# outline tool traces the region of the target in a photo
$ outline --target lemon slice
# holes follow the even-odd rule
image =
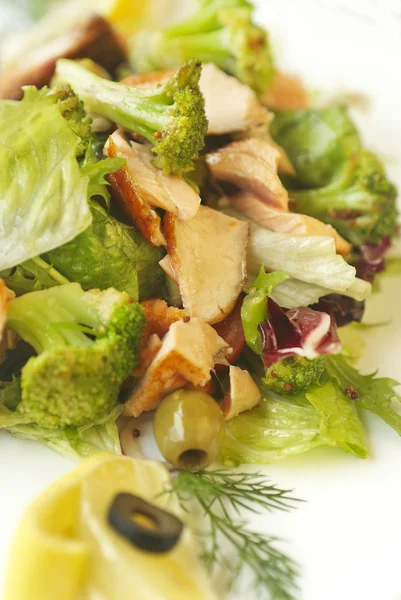
[[[113,600],[130,600],[134,597],[144,600],[214,600],[215,596],[208,578],[198,558],[197,547],[189,530],[186,526],[179,542],[171,551],[164,554],[152,554],[134,547],[109,526],[107,516],[109,506],[117,493],[129,492],[183,517],[176,497],[162,493],[169,486],[169,475],[163,464],[109,455],[99,455],[84,462],[75,470],[54,484],[29,507],[22,519],[11,549],[9,569],[7,573],[4,600]]]

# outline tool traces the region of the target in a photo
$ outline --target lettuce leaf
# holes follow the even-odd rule
[[[316,304],[322,297],[336,293],[335,291],[318,285],[291,278],[278,285],[272,292],[271,296],[274,301],[282,307],[291,309],[301,306],[308,306],[312,304]],[[358,278],[356,278],[342,295],[352,298],[358,301],[362,301],[370,296],[372,289],[371,284]]]
[[[355,407],[351,401],[345,396],[339,388],[336,380],[331,380],[322,386],[315,386],[305,394],[307,398],[314,408],[318,410],[321,416],[320,429],[320,437],[325,444],[335,446],[341,448],[347,452],[361,458],[366,458],[368,454],[363,426],[359,418]]]
[[[336,379],[340,388],[344,391],[348,390],[358,396],[353,400],[356,406],[367,410],[378,416],[394,429],[401,436],[401,415],[393,408],[393,402],[400,406],[401,399],[401,395],[394,390],[396,386],[401,385],[397,381],[390,378],[382,378],[376,377],[376,373],[365,375],[360,374],[342,355],[327,357],[326,362],[326,368],[330,376]]]
[[[268,316],[268,306],[267,299],[271,294],[275,286],[288,279],[288,274],[281,272],[266,273],[262,267],[248,294],[244,299],[241,310],[241,317],[247,344],[256,354],[261,354],[262,350],[262,339],[259,330],[259,324],[266,320]]]
[[[333,381],[328,381],[321,387],[313,387],[306,396],[295,397],[290,400],[279,397],[266,396],[257,408],[242,414],[227,422],[226,432],[221,451],[221,458],[226,465],[236,466],[242,463],[263,464],[272,463],[297,454],[305,452],[317,447],[326,446],[337,447],[360,458],[366,458],[368,454],[362,425],[352,404],[342,393]]]
[[[55,105],[35,88],[30,87],[25,89],[24,99],[18,103],[0,102],[0,157],[2,168],[0,179],[0,203],[1,209],[0,270],[10,268],[70,241],[90,225],[92,218],[87,200],[89,183],[89,176],[83,175],[75,156],[78,140]]]
[[[36,441],[44,445],[63,456],[74,459],[85,458],[96,454],[100,452],[108,452],[116,454],[122,454],[118,429],[116,422],[122,411],[122,407],[118,406],[104,420],[89,427],[80,429],[74,428],[66,428],[58,430],[42,428],[35,424],[21,423],[8,427],[8,431],[14,436],[21,439]]]
[[[91,203],[93,219],[91,227],[67,244],[48,253],[44,257],[52,266],[69,280],[80,283],[85,290],[97,288],[102,289],[113,287],[129,294],[134,298],[142,299],[154,295],[160,295],[163,289],[165,278],[162,270],[158,263],[163,256],[164,250],[152,246],[133,228],[122,223],[107,213],[105,209],[96,203]]]

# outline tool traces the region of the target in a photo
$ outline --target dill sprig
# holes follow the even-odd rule
[[[299,500],[291,495],[293,490],[283,490],[268,482],[263,475],[250,473],[236,473],[224,470],[198,472],[197,474],[180,471],[171,491],[176,493],[184,509],[189,511],[189,503],[194,500],[199,506],[208,522],[208,530],[202,533],[204,551],[202,556],[209,568],[216,566],[223,567],[231,573],[230,583],[234,584],[244,570],[249,569],[253,574],[255,587],[263,596],[272,600],[296,600],[298,570],[296,563],[287,555],[278,549],[277,544],[281,541],[276,537],[250,531],[245,521],[240,518],[233,518],[245,509],[258,514],[263,510],[275,510],[290,511]],[[223,546],[228,543],[235,552],[235,560],[226,554]]]

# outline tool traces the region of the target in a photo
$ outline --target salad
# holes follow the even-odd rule
[[[21,527],[32,532],[31,546],[18,536],[15,552],[27,557],[25,583],[11,573],[7,599],[28,599],[37,570],[27,558],[44,533],[36,514],[54,515],[50,539],[69,529],[80,548],[80,564],[73,562],[66,544],[58,556],[66,580],[77,581],[65,595],[66,600],[78,597],[122,598],[131,585],[108,559],[107,547],[132,562],[126,543],[128,538],[143,573],[158,569],[147,553],[163,554],[162,572],[179,563],[180,593],[168,577],[144,584],[141,598],[161,597],[215,598],[184,516],[195,503],[208,520],[210,536],[203,553],[207,563],[228,569],[227,555],[220,556],[220,539],[225,539],[240,558],[234,575],[249,567],[263,593],[278,599],[296,598],[296,565],[270,539],[249,531],[233,514],[241,508],[286,510],[298,502],[293,495],[250,473],[229,470],[244,464],[268,464],[320,446],[331,446],[362,459],[368,458],[368,443],[360,413],[369,410],[401,434],[397,381],[359,372],[357,362],[363,350],[360,334],[366,303],[390,261],[386,256],[398,234],[396,192],[379,157],[365,146],[345,104],[316,105],[299,79],[277,70],[268,33],[256,23],[252,4],[246,0],[199,0],[195,3],[113,0],[99,4],[72,0],[55,6],[21,38],[14,37],[4,45],[0,77],[0,217],[0,427],[16,437],[37,441],[67,457],[88,459],[35,503]],[[152,421],[155,440],[172,476],[161,465],[141,460],[136,442],[145,418]],[[142,522],[129,534],[126,516],[135,496],[148,504],[138,511],[161,529],[147,548],[149,529]],[[80,575],[94,546],[97,556],[81,590]],[[54,538],[39,559],[56,561]],[[196,589],[185,573],[202,573]],[[38,593],[40,600],[55,597],[51,587]],[[75,507],[67,524],[62,517],[64,507]],[[105,585],[103,568],[120,587]],[[124,490],[131,498],[118,498]]]

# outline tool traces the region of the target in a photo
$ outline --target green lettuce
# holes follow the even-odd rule
[[[312,405],[319,413],[321,418],[319,434],[324,444],[335,446],[341,448],[347,452],[361,458],[366,458],[368,454],[363,427],[357,413],[356,407],[345,395],[338,386],[336,380],[331,380],[322,386],[315,386],[306,393],[306,397]]]
[[[296,172],[296,182],[299,187],[321,187],[328,183],[337,167],[345,160],[361,149],[361,141],[357,130],[349,115],[347,107],[340,105],[334,105],[319,109],[310,109],[283,111],[277,112],[270,130],[273,137],[285,150]]]
[[[400,407],[401,395],[395,391],[395,387],[401,384],[397,381],[390,378],[382,378],[376,377],[376,373],[365,375],[360,374],[342,355],[330,356],[326,358],[326,369],[330,376],[336,379],[341,390],[346,391],[355,396],[354,401],[356,406],[369,411],[378,416],[394,429],[401,436],[401,414],[394,409],[394,402]]]
[[[103,289],[113,287],[134,297],[142,299],[155,295],[160,295],[164,290],[165,276],[158,263],[164,255],[164,250],[150,245],[134,228],[122,223],[107,213],[105,209],[96,203],[91,203],[93,219],[90,227],[84,232],[67,244],[47,253],[43,258],[69,280],[80,283],[85,290],[98,288]]]
[[[242,463],[263,464],[272,463],[310,450],[314,448],[324,446],[337,447],[360,458],[366,458],[368,454],[363,429],[357,413],[350,400],[343,395],[335,382],[329,380],[321,387],[312,387],[305,396],[295,397],[290,401],[281,397],[265,396],[260,405],[251,411],[245,412],[227,422],[226,433],[222,446],[221,455],[223,462],[228,465],[236,466]]]
[[[261,335],[258,329],[259,324],[266,320],[268,313],[267,299],[271,295],[273,288],[289,278],[286,273],[280,272],[266,273],[262,266],[259,273],[243,303],[241,310],[241,317],[247,344],[256,354],[261,354],[262,348],[262,344]]]
[[[2,166],[0,178],[0,206],[2,215],[0,249],[0,269],[10,268],[68,242],[88,227],[91,222],[91,213],[87,200],[90,177],[82,174],[76,158],[78,140],[56,106],[34,87],[25,88],[24,99],[18,103],[0,102],[0,159]]]

